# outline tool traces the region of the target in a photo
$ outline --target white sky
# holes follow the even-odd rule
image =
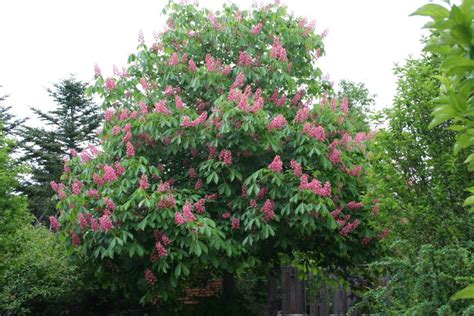
[[[151,42],[153,31],[161,30],[165,23],[165,17],[161,15],[161,10],[168,0],[78,0],[74,1],[54,0],[0,0],[0,83],[3,87],[0,94],[10,94],[7,105],[13,105],[15,113],[20,116],[30,116],[29,105],[51,110],[54,106],[45,89],[72,73],[79,79],[89,81],[93,78],[94,64],[98,63],[104,74],[112,74],[112,67],[115,63],[120,69],[126,62],[128,54],[135,51],[139,29],[144,31],[146,41]],[[422,47],[419,41],[423,32],[421,28],[427,19],[408,16],[427,0],[282,0],[296,16],[307,16],[309,22],[315,18],[317,22],[316,32],[321,32],[327,28],[330,32],[325,41],[326,55],[320,62],[321,68],[336,82],[342,79],[364,82],[372,93],[377,94],[377,108],[389,106],[395,91],[395,78],[392,73],[394,63],[403,61],[410,55],[418,56]],[[229,1],[221,0],[200,0],[200,7],[217,8]],[[253,0],[239,0],[240,8],[250,8]]]

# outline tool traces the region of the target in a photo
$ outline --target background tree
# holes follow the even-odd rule
[[[375,104],[375,94],[371,94],[363,82],[355,82],[348,80],[342,80],[338,83],[337,90],[337,97],[342,100],[342,99],[347,98],[349,103],[349,110],[351,114],[351,120],[358,130],[363,131],[370,131],[369,120],[369,114],[373,111],[373,107]]]
[[[440,63],[438,79],[442,86],[442,91],[436,100],[437,105],[433,112],[433,119],[430,124],[431,128],[441,124],[456,132],[456,141],[453,148],[454,155],[462,151],[471,153],[465,161],[468,165],[469,171],[474,171],[474,100],[473,96],[474,88],[474,82],[472,78],[474,73],[474,52],[472,44],[474,40],[474,28],[472,24],[474,17],[474,2],[470,0],[463,0],[459,6],[454,4],[448,8],[437,4],[428,4],[418,9],[413,15],[427,16],[433,19],[426,26],[432,33],[425,46],[425,50],[440,55],[442,62]],[[474,187],[469,187],[468,190],[473,194],[466,199],[465,206],[471,207],[474,212]]]
[[[21,119],[14,116],[11,112],[12,106],[7,106],[3,104],[7,99],[9,95],[2,95],[0,98],[0,120],[3,124],[2,131],[4,136],[10,137],[16,135],[19,127],[21,127],[26,120],[26,118]]]
[[[474,268],[472,241],[474,234],[474,220],[462,203],[469,193],[462,189],[471,184],[473,180],[464,162],[466,155],[453,156],[451,150],[456,134],[441,125],[430,130],[431,113],[436,104],[434,100],[440,93],[440,82],[435,78],[440,62],[439,56],[426,55],[419,59],[408,59],[406,64],[395,68],[395,74],[398,78],[397,91],[392,108],[383,111],[380,118],[385,128],[379,131],[371,147],[373,158],[371,162],[369,199],[379,199],[373,212],[375,216],[373,223],[385,238],[386,257],[372,266],[376,270],[382,268],[382,276],[389,276],[390,282],[372,290],[365,296],[367,312],[385,312],[427,315],[439,313],[459,315],[468,308],[466,304],[448,302],[450,296],[458,289],[472,280]]]
[[[22,139],[21,146],[24,153],[23,160],[30,164],[31,173],[22,186],[22,191],[29,197],[29,210],[41,221],[46,215],[55,213],[54,204],[51,199],[54,193],[50,186],[50,181],[59,178],[63,171],[64,158],[70,155],[70,150],[80,151],[90,142],[95,142],[97,129],[100,123],[97,105],[93,103],[91,98],[85,95],[86,84],[71,77],[56,84],[48,91],[57,106],[54,110],[46,112],[36,108],[32,108],[33,112],[44,125],[40,127],[33,127],[25,126],[21,131],[20,135]]]
[[[463,0],[458,6],[447,1],[448,7],[436,4],[427,4],[417,10],[413,15],[427,16],[433,19],[425,25],[431,30],[431,36],[424,49],[442,56],[439,79],[442,85],[442,92],[437,99],[437,106],[433,112],[433,119],[430,126],[434,127],[446,122],[450,123],[449,129],[456,131],[457,135],[453,150],[455,156],[462,150],[470,153],[465,161],[468,165],[468,171],[474,171],[474,100],[473,96],[474,90],[473,76],[474,72],[474,52],[473,48],[474,38],[474,27],[472,23],[474,16],[474,2],[470,0]],[[474,299],[474,284],[472,284],[452,297],[455,299]],[[474,185],[467,188],[471,195],[464,201],[464,206],[470,207],[472,213],[474,210]]]
[[[321,71],[313,61],[323,52],[322,35],[314,34],[314,24],[288,14],[284,6],[270,5],[250,11],[240,11],[235,4],[215,13],[189,5],[170,4],[167,8],[169,29],[149,47],[141,40],[138,53],[130,55],[128,67],[116,78],[103,78],[96,68],[97,81],[90,90],[102,96],[105,122],[101,137],[101,151],[93,147],[83,151],[67,163],[68,170],[54,186],[61,215],[58,222],[51,217],[52,228],[60,231],[72,251],[100,270],[99,276],[131,296],[141,294],[143,302],[179,298],[183,290],[198,280],[240,274],[251,268],[269,266],[282,254],[291,257],[294,250],[313,253],[316,264],[337,270],[367,261],[372,255],[376,240],[367,226],[369,208],[360,202],[361,194],[365,193],[366,142],[372,135],[358,131],[350,119],[348,103],[335,98],[328,82],[321,79]]]

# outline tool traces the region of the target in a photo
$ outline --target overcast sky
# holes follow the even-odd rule
[[[128,54],[136,50],[138,30],[143,30],[147,42],[151,42],[153,31],[162,30],[166,19],[160,12],[167,0],[82,0],[78,1],[50,0],[1,0],[0,5],[0,83],[3,87],[0,94],[10,94],[7,104],[14,106],[15,113],[21,116],[30,115],[29,105],[50,110],[54,106],[45,89],[72,73],[79,79],[89,82],[93,77],[95,63],[99,64],[105,75],[112,74],[112,65],[125,66]],[[330,30],[325,42],[327,55],[319,61],[324,73],[329,74],[332,80],[348,79],[365,83],[371,92],[377,94],[377,108],[390,106],[396,87],[392,71],[394,63],[402,62],[411,55],[418,56],[421,50],[420,38],[424,32],[420,29],[427,20],[417,17],[408,17],[411,13],[424,4],[427,0],[282,0],[295,15],[317,20],[316,31]],[[200,0],[200,7],[217,8],[229,1],[221,0]],[[240,0],[240,8],[250,8],[254,0]]]

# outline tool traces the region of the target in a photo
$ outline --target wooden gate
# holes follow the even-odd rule
[[[344,315],[357,316],[361,314],[354,312],[348,314],[349,308],[353,306],[356,302],[356,298],[352,294],[350,290],[345,290],[341,285],[333,285],[323,284],[319,292],[310,296],[305,294],[305,282],[299,279],[297,269],[292,267],[283,267],[281,272],[282,274],[282,310],[280,315],[304,315],[317,316]],[[310,277],[309,282],[312,282]]]

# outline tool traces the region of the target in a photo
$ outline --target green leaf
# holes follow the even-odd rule
[[[175,275],[177,279],[180,275],[181,273],[181,263],[178,263],[178,264],[175,269]]]
[[[452,27],[451,32],[452,36],[460,43],[463,45],[468,46],[471,44],[472,36],[471,30],[464,25],[459,24]]]
[[[467,299],[474,299],[474,284],[470,284],[465,288],[455,293],[451,298],[452,300]]]
[[[437,4],[431,4],[431,3],[423,6],[418,9],[413,13],[410,15],[412,16],[416,15],[421,16],[427,16],[431,17],[435,20],[446,18],[449,16],[449,10],[442,6]]]
[[[464,201],[463,205],[465,206],[474,205],[474,195],[469,197]]]

